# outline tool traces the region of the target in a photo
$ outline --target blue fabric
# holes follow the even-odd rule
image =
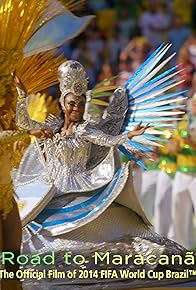
[[[124,169],[125,168],[121,167],[116,172],[114,177],[110,183],[106,186],[97,192],[91,197],[87,200],[76,205],[71,206],[67,205],[67,207],[55,209],[46,209],[37,217],[36,221],[41,224],[44,228],[48,228],[53,226],[62,225],[66,223],[79,221],[80,220],[100,210],[100,209],[106,202],[109,204],[111,203],[110,198],[112,196],[114,188],[118,181]],[[53,221],[45,221],[47,217],[53,217],[51,216],[55,217]],[[58,218],[56,215],[61,214],[59,213],[63,213],[66,215],[62,218]],[[67,218],[66,213],[72,213],[72,215],[68,217]],[[92,209],[88,210],[87,207],[89,206],[92,205]],[[101,201],[97,200],[101,197]]]

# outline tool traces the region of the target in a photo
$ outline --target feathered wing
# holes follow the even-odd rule
[[[175,92],[167,92],[170,90],[178,86],[184,81],[177,75],[182,71],[175,66],[157,75],[157,73],[161,71],[164,66],[168,64],[171,59],[174,55],[171,55],[161,62],[160,61],[167,52],[171,45],[161,45],[144,63],[132,76],[125,85],[128,98],[128,110],[122,128],[121,133],[132,131],[135,125],[142,121],[143,125],[150,124],[151,128],[147,129],[145,133],[132,139],[119,147],[120,151],[124,153],[128,157],[134,160],[143,167],[145,167],[141,161],[135,158],[131,152],[136,152],[142,155],[148,156],[148,153],[152,152],[152,147],[156,146],[160,146],[160,142],[166,142],[166,138],[163,136],[158,136],[162,134],[158,128],[165,127],[173,128],[173,124],[169,121],[176,121],[180,119],[180,114],[184,114],[181,110],[184,106],[175,103],[180,99],[182,100],[187,99],[181,96],[187,91]],[[180,111],[172,111],[178,109]],[[175,118],[178,114],[179,118]]]
[[[35,94],[44,90],[58,83],[57,74],[58,67],[66,60],[63,55],[56,56],[57,49],[53,49],[53,50],[41,53],[36,54],[22,59],[18,64],[16,68],[16,76],[20,79],[26,90],[28,95]]]
[[[80,10],[83,9],[86,7],[87,1],[88,0],[79,0],[81,1],[75,0],[59,0],[59,2],[61,2],[65,7],[67,9],[72,12],[82,11]]]
[[[128,106],[128,99],[124,88],[119,88],[117,89],[116,89],[113,95],[113,98],[110,104],[107,108],[99,124],[97,125],[98,129],[101,129],[104,133],[115,136],[120,134],[126,114]],[[93,144],[91,148],[91,153],[89,158],[89,162],[87,164],[87,168],[89,169],[94,167],[98,164],[105,158],[109,151],[109,147],[104,147],[97,145]]]
[[[79,35],[84,30],[94,17],[95,16],[88,16],[78,17],[73,14],[65,9],[63,13],[54,17],[44,25],[33,35],[24,48],[24,52],[25,56],[29,56],[37,53],[47,51],[60,46],[66,41],[75,37]]]
[[[155,50],[155,51],[131,77],[124,86],[126,93],[122,94],[123,90],[118,89],[114,95],[113,101],[108,108],[105,116],[99,124],[99,129],[110,135],[125,134],[132,130],[138,123],[142,121],[144,126],[150,123],[151,127],[143,134],[134,138],[119,146],[119,150],[126,155],[129,159],[133,160],[139,165],[145,168],[144,164],[133,155],[136,153],[148,157],[152,151],[152,147],[157,146],[161,146],[159,142],[166,141],[162,132],[157,128],[166,127],[172,128],[174,126],[168,122],[180,119],[174,116],[183,114],[181,111],[177,112],[172,109],[180,109],[184,106],[176,104],[179,99],[184,100],[182,96],[186,91],[176,92],[167,92],[179,85],[184,81],[177,74],[182,71],[176,66],[171,68],[157,75],[169,62],[174,55],[171,55],[161,62],[160,61],[170,48],[170,45],[162,45]],[[102,155],[106,154],[102,149]],[[101,160],[101,153],[98,155]]]
[[[16,86],[19,96],[17,103],[16,121],[18,126],[24,128],[30,126],[29,121],[31,119],[35,121],[41,122],[45,122],[46,118],[50,113],[54,113],[51,109],[53,108],[56,114],[58,111],[58,104],[53,100],[51,96],[42,95],[38,93],[44,90],[49,87],[58,83],[57,75],[57,71],[58,67],[64,60],[64,56],[55,56],[56,51],[55,49],[50,51],[42,53],[37,54],[26,58],[19,62],[16,71]],[[42,127],[45,125],[43,123]],[[53,68],[51,71],[51,67]]]

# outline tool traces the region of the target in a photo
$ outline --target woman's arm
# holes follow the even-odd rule
[[[27,108],[27,93],[25,87],[17,76],[15,76],[15,82],[18,94],[17,104],[16,109],[16,125],[19,127],[28,131],[28,133],[38,138],[51,138],[53,134],[52,135],[52,131],[47,128],[46,127],[44,123],[38,122],[31,119]]]
[[[93,143],[101,146],[112,147],[123,144],[124,143],[135,136],[137,136],[143,134],[148,127],[149,129],[149,126],[148,125],[144,127],[143,128],[142,123],[139,123],[134,129],[134,130],[126,134],[123,134],[115,136],[109,135],[105,133],[93,126],[88,125],[84,127],[81,126],[77,132],[84,140],[89,141]]]
[[[16,125],[21,128],[26,129],[31,129],[31,128],[35,129],[39,129],[44,128],[44,124],[39,122],[37,122],[31,119],[28,112],[27,105],[27,98],[28,98],[26,89],[25,88],[20,79],[16,76],[14,76],[15,83],[18,94],[17,104],[16,109]]]
[[[27,109],[26,98],[22,98],[20,95],[17,101],[16,112],[16,125],[21,128],[24,129],[31,129],[29,128],[39,129],[43,128],[43,124],[35,121],[30,118],[29,114]]]

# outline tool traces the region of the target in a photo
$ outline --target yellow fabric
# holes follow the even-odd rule
[[[196,160],[196,156],[189,156],[181,154],[178,154],[177,160],[177,164],[178,168],[182,166],[185,167],[187,167],[188,170],[188,167],[194,168],[195,170],[193,171],[196,171]]]
[[[175,12],[177,14],[181,16],[185,24],[190,24],[191,22],[191,17],[192,9],[191,9],[193,2],[193,0],[185,0],[187,1],[181,0],[173,0],[173,9]]]
[[[175,161],[169,161],[169,160],[165,158],[165,160],[161,160],[161,162],[159,164],[159,168],[164,171],[168,174],[170,175],[174,175],[175,174],[177,169],[177,165]]]
[[[159,147],[158,152],[160,157],[159,158],[159,169],[163,170],[164,171],[168,174],[170,175],[174,175],[176,173],[177,167],[176,160],[176,156],[170,154],[170,152],[167,143],[162,144],[164,145],[163,147]],[[164,136],[168,141],[172,136],[173,138],[177,134],[175,130],[168,129],[164,129],[163,132],[164,132]]]
[[[148,170],[158,170],[159,168],[159,164],[158,160],[152,160],[154,161],[147,159],[145,160],[145,164]]]
[[[189,118],[189,115],[186,114],[186,116],[185,114],[182,120],[182,121],[179,122],[178,127],[178,132],[181,130],[187,130]]]
[[[159,154],[164,155],[168,155],[169,153],[169,152],[168,148],[167,143],[162,144],[163,146],[164,147],[159,147],[158,152]],[[163,130],[164,134],[164,138],[168,139],[167,140],[172,137],[172,131],[168,129],[164,129],[166,130]]]
[[[99,28],[103,31],[104,31],[109,35],[111,34],[114,26],[116,22],[117,14],[116,16],[116,11],[113,9],[103,9],[105,10],[98,11],[97,16],[98,20],[97,20]]]
[[[181,137],[180,132],[183,130],[187,132],[188,127],[189,117],[188,115],[185,115],[182,121],[179,122],[178,126],[178,130],[176,132],[175,137],[178,141],[179,142],[180,148],[184,148],[186,145],[183,138]]]

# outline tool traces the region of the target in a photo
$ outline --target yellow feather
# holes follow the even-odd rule
[[[31,0],[3,0],[0,9],[0,33],[1,39],[0,44],[0,48],[5,50],[9,50],[14,49],[22,50],[28,41],[34,34],[38,30],[47,22],[55,16],[60,14],[64,11],[64,7],[58,1],[50,0],[43,0],[39,1]]]
[[[18,64],[16,72],[16,75],[20,78],[26,89],[28,94],[35,93],[42,91],[45,89],[58,83],[57,75],[57,71],[59,66],[65,59],[62,55],[58,56],[55,57],[56,50],[46,52],[37,54],[38,55],[31,56],[24,59]]]
[[[103,101],[99,99],[92,99],[91,102],[93,104],[102,106],[106,106],[106,107],[110,104],[107,102]]]
[[[78,0],[58,0],[70,11],[75,12],[84,8],[86,4],[87,1],[85,0],[76,1]]]
[[[112,91],[116,89],[118,87],[116,86],[113,85],[109,86],[104,86],[97,88],[93,89],[92,91],[94,94],[103,92],[108,91]]]
[[[34,95],[32,95],[30,96],[28,102],[28,112],[31,118],[32,119],[39,122],[44,122],[48,116],[50,114],[57,115],[61,112],[60,111],[58,104],[58,100],[54,100],[52,96],[47,96],[46,94],[42,94],[38,93]]]
[[[109,83],[111,83],[111,81],[115,80],[118,76],[119,75],[115,75],[115,76],[108,78],[105,79],[97,84],[96,84],[95,88],[98,88],[104,86]]]

